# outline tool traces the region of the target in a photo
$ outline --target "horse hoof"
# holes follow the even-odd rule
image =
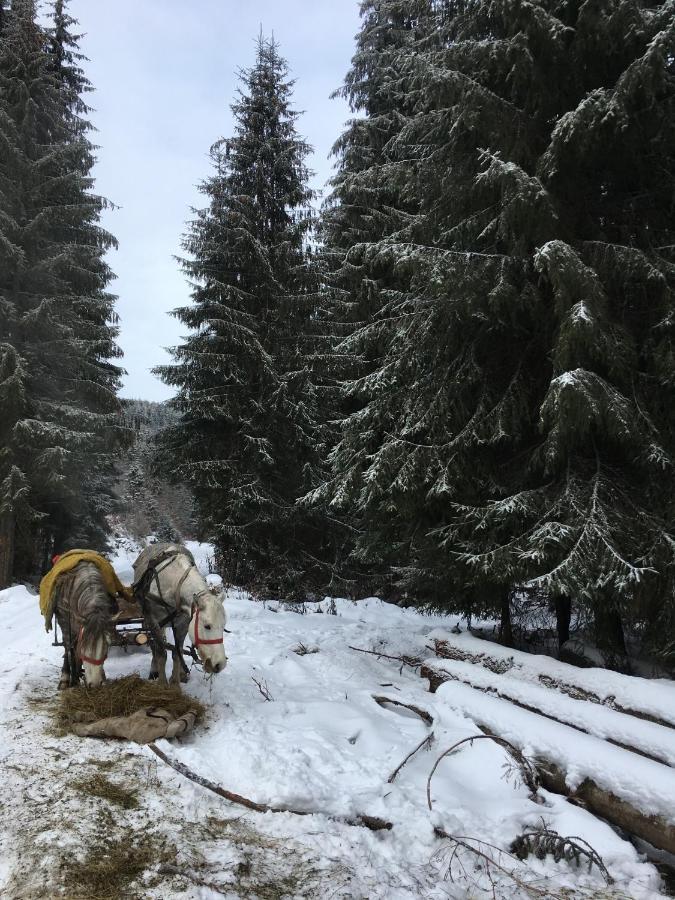
[[[156,672],[151,671],[148,676],[148,680],[152,681],[160,679],[159,678],[159,674]]]
[[[188,683],[189,679],[189,673],[182,673],[180,677],[180,682],[183,683]]]

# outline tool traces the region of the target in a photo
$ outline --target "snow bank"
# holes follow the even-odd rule
[[[506,701],[482,693],[462,683],[446,682],[438,688],[436,695],[452,709],[463,713],[520,748],[526,756],[534,759],[542,757],[557,764],[567,773],[567,785],[573,790],[587,778],[647,815],[657,815],[675,824],[675,771],[666,766],[622,749],[590,735],[584,734],[515,706]]]
[[[449,685],[430,695],[415,668],[354,650],[350,646],[397,655],[424,656],[432,634],[454,626],[455,618],[428,616],[369,598],[356,604],[343,599],[311,605],[302,616],[281,604],[255,603],[242,592],[229,591],[226,600],[230,633],[224,637],[230,664],[222,674],[207,680],[195,669],[187,689],[211,707],[205,725],[181,743],[160,742],[163,749],[199,774],[253,800],[315,812],[314,817],[250,813],[217,798],[160,764],[161,799],[151,800],[151,784],[144,787],[153,822],[171,821],[181,844],[215,817],[248,824],[267,840],[292,849],[293,860],[307,859],[318,879],[338,868],[346,878],[344,890],[330,878],[309,895],[394,900],[438,899],[465,896],[463,887],[443,880],[449,852],[434,834],[434,824],[452,833],[477,837],[505,850],[519,833],[544,821],[562,834],[581,835],[600,852],[621,890],[640,900],[659,898],[657,871],[607,825],[560,797],[548,795],[545,807],[532,802],[524,785],[504,778],[505,750],[489,741],[478,742],[443,760],[432,781],[433,813],[426,806],[426,781],[436,757],[455,742],[478,732],[472,719],[492,716],[517,736],[526,736],[526,752],[541,742],[548,750],[561,743],[557,733],[514,718],[520,711],[462,685]],[[50,833],[57,818],[76,827],[78,816],[67,804],[83,804],[63,783],[59,789],[64,805],[40,822],[31,771],[48,771],[49,784],[57,784],[97,755],[126,759],[135,783],[144,785],[156,760],[148,751],[90,740],[75,746],[74,739],[44,740],[50,719],[39,720],[29,702],[38,692],[48,699],[55,697],[62,652],[45,632],[36,597],[22,587],[0,592],[0,628],[6,637],[0,681],[0,764],[14,812],[0,819],[0,894],[12,868],[19,865],[16,823],[27,816],[48,873],[54,871]],[[622,790],[663,813],[673,784],[661,782],[661,799],[644,787],[652,781],[647,759],[624,771],[604,741],[575,733],[575,740],[591,741],[579,777],[590,767],[595,777],[623,781]],[[536,875],[555,888],[580,896],[603,885],[599,875],[548,860],[532,862]],[[232,882],[232,867],[245,858],[235,846],[212,839],[198,847],[211,866],[208,878],[224,886]],[[105,666],[109,677],[149,670],[150,656],[146,649],[114,650]],[[391,832],[372,832],[334,822],[327,815],[353,816],[360,812],[383,817],[395,824]],[[432,728],[404,708],[378,706],[372,695],[384,695],[426,709],[434,719]],[[138,548],[129,544],[115,550],[116,570],[127,582]],[[432,749],[419,751],[390,784],[387,777],[432,729],[435,736]],[[205,575],[212,550],[206,545],[189,545]],[[183,898],[198,896],[163,885],[147,897]],[[266,684],[273,700],[265,701],[252,678]],[[279,855],[279,878],[288,864]],[[501,896],[518,897],[504,888]]]

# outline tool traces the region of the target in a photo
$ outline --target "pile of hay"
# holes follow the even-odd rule
[[[141,709],[149,707],[160,707],[178,717],[192,711],[199,722],[205,714],[205,706],[194,698],[186,694],[177,686],[162,686],[156,681],[148,681],[135,674],[129,676],[104,682],[101,686],[95,688],[80,686],[60,692],[57,716],[58,725],[65,731],[70,731],[73,725],[80,723],[90,723],[110,717],[121,716],[128,716]]]

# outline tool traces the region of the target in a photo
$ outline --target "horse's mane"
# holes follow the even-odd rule
[[[95,564],[87,562],[81,562],[75,569],[73,586],[78,614],[82,622],[82,638],[88,642],[94,642],[110,632],[112,612],[111,607],[111,599],[106,589],[103,577]]]

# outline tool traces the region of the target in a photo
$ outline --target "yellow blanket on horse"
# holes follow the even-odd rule
[[[87,550],[73,549],[62,555],[47,574],[41,580],[39,589],[40,605],[40,610],[45,619],[45,626],[47,631],[51,630],[54,610],[54,589],[59,577],[75,568],[80,562],[90,562],[95,564],[101,573],[108,593],[113,596],[119,592],[128,600],[132,599],[131,589],[122,584],[109,561],[95,551]]]

